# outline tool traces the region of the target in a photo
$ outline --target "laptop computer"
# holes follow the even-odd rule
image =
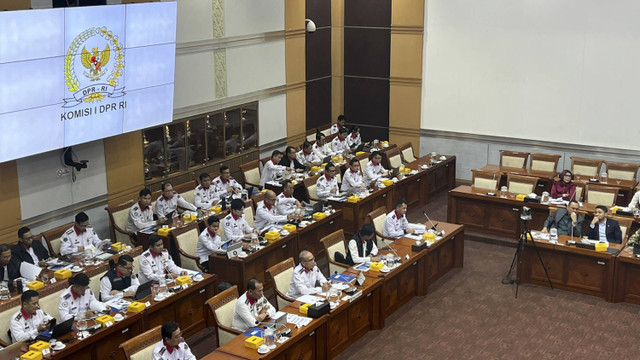
[[[3,348],[0,348],[0,358],[5,359],[11,359],[18,358],[23,354],[22,350],[23,342],[18,342]]]
[[[40,333],[35,339],[38,340],[48,341],[53,338],[53,339],[57,339],[70,332],[72,329],[74,319],[73,317],[61,323],[56,325],[52,330],[45,331]]]
[[[238,256],[242,251],[242,242],[238,242],[236,243],[230,244],[227,248],[227,257],[230,258],[238,257]]]
[[[153,281],[149,281],[147,282],[139,285],[134,296],[135,301],[136,300],[140,300],[144,298],[145,298],[151,294],[151,288]]]

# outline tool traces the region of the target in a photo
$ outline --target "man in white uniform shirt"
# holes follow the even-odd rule
[[[233,242],[241,241],[246,235],[250,235],[253,231],[257,233],[257,229],[255,230],[249,226],[244,216],[245,203],[239,199],[232,199],[230,214],[223,219],[223,228],[226,241],[235,241]]]
[[[265,228],[270,224],[274,224],[278,223],[285,222],[290,219],[294,219],[294,214],[282,215],[284,214],[278,214],[277,210],[276,205],[277,196],[275,192],[271,190],[267,190],[264,195],[264,199],[262,203],[258,205],[256,211],[256,215],[254,223],[254,228],[261,230]]]
[[[242,190],[242,186],[231,176],[231,172],[228,166],[224,165],[220,165],[220,174],[217,178],[213,180],[212,185],[215,189],[216,196],[220,199],[225,198],[233,194],[239,194]]]
[[[139,201],[134,204],[130,209],[128,218],[127,231],[134,235],[139,231],[153,226],[157,224],[163,223],[166,219],[160,217],[157,221],[153,219],[153,212],[151,206],[151,191],[146,188],[139,191]]]
[[[382,156],[379,151],[372,152],[371,160],[369,161],[365,170],[365,178],[367,183],[371,183],[372,181],[377,180],[382,177],[388,176],[389,172],[381,165]]]
[[[182,337],[182,332],[179,326],[176,322],[171,321],[162,325],[161,332],[162,340],[158,343],[155,346],[152,353],[152,360],[196,360],[196,357],[191,352],[189,347]]]
[[[299,264],[294,269],[290,284],[290,286],[286,296],[291,298],[296,299],[303,295],[314,294],[328,291],[331,286],[317,266],[314,255],[307,250],[303,250],[299,255]]]
[[[275,149],[272,153],[271,160],[267,161],[264,165],[260,182],[260,186],[264,187],[265,183],[271,181],[275,180],[282,175],[283,172],[288,169],[284,166],[279,164],[282,159],[283,153]]]
[[[194,193],[194,204],[197,208],[204,209],[209,209],[216,204],[219,200],[214,187],[213,188],[212,183],[209,173],[203,173],[199,175],[200,184],[195,188]]]
[[[219,218],[216,216],[210,216],[207,220],[207,227],[199,236],[196,251],[196,255],[199,259],[200,265],[209,270],[209,255],[219,250],[223,244],[221,238],[218,233],[220,222]]]
[[[319,199],[323,200],[327,200],[327,198],[338,193],[338,184],[336,176],[335,178],[336,168],[333,163],[329,162],[325,167],[325,173],[318,178],[316,184],[316,193]]]
[[[59,300],[59,310],[60,320],[63,322],[73,317],[83,313],[86,318],[96,316],[96,312],[104,312],[108,309],[107,305],[97,300],[89,287],[90,280],[85,273],[79,273],[72,279],[72,285],[61,294]]]
[[[34,340],[38,336],[40,332],[50,329],[50,322],[53,318],[40,309],[39,302],[39,293],[33,290],[26,290],[21,296],[21,309],[11,317],[10,324],[11,335],[12,343]]]
[[[311,148],[318,158],[322,161],[327,157],[331,157],[331,156],[335,155],[335,152],[331,150],[330,146],[325,141],[326,136],[319,132],[316,135],[316,141]]]
[[[358,126],[353,126],[351,132],[347,138],[348,143],[351,148],[354,148],[362,144],[362,142]]]
[[[349,169],[345,171],[342,181],[341,186],[341,191],[346,192],[352,193],[357,190],[362,190],[366,188],[362,174],[360,171],[360,165],[359,161],[355,158],[351,158],[349,162]]]
[[[156,211],[158,218],[179,217],[178,208],[179,207],[186,210],[196,211],[198,209],[193,205],[188,202],[176,192],[172,189],[172,183],[166,182],[162,184],[162,194],[158,198],[156,202]]]
[[[87,248],[91,246],[97,246],[101,241],[89,223],[89,218],[84,212],[80,212],[75,217],[75,224],[62,235],[61,240],[60,255],[64,256],[73,253],[82,252]]]
[[[350,147],[348,141],[347,142],[348,130],[345,128],[341,128],[338,134],[332,141],[332,149],[335,153],[340,154],[348,153],[350,151]]]
[[[310,167],[321,164],[322,159],[317,156],[318,155],[314,153],[311,142],[305,140],[303,144],[302,150],[299,151],[296,156],[297,159],[300,163]]]
[[[282,182],[283,191],[277,197],[276,206],[278,214],[287,215],[294,213],[296,209],[303,207],[300,201],[293,197],[294,191],[294,186],[291,180],[287,179]]]
[[[395,210],[387,214],[384,227],[383,234],[385,236],[393,238],[398,238],[402,237],[406,234],[412,234],[414,231],[414,229],[408,227],[408,221],[406,218],[406,214],[408,206],[406,200],[402,199],[399,199],[396,204]]]
[[[243,332],[258,325],[274,315],[276,311],[263,294],[263,283],[259,279],[251,278],[247,285],[247,291],[239,297],[236,303],[233,320],[232,327],[237,330]]]
[[[149,248],[143,252],[139,259],[139,270],[140,268],[139,279],[141,285],[149,281],[158,281],[161,279],[174,279],[182,275],[187,275],[186,271],[175,264],[168,252],[164,247],[162,238],[156,235],[151,235],[149,238]]]
[[[339,115],[336,123],[332,125],[331,129],[330,130],[330,134],[334,134],[339,132],[340,129],[345,128],[346,124],[346,118],[343,114]]]

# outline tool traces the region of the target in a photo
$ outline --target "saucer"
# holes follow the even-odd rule
[[[269,352],[271,350],[267,348],[268,349],[261,350],[259,347],[257,350],[257,352],[260,354],[265,354]]]
[[[74,267],[70,269],[72,270],[71,271],[75,273],[80,272],[83,270],[81,267]]]
[[[66,346],[64,343],[59,342],[57,344],[56,342],[56,346],[52,350],[59,351],[63,349],[67,347]]]
[[[192,279],[196,282],[199,282],[203,280],[204,278],[200,275],[196,276]]]
[[[380,270],[381,273],[386,273],[390,272],[391,269],[386,266],[385,266],[381,269]]]
[[[114,321],[119,322],[125,319],[124,318],[122,315],[118,314],[114,316]]]
[[[154,301],[159,302],[165,299],[167,297],[163,296],[158,295],[158,297],[157,295],[154,299]]]
[[[248,253],[242,252],[238,254],[238,257],[241,258],[245,258],[249,255],[246,254]]]

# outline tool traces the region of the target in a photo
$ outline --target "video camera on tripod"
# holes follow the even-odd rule
[[[528,206],[523,206],[520,217],[522,219],[520,220],[527,221],[532,220],[531,208],[527,207]]]

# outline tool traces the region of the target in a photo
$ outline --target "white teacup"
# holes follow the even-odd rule
[[[270,349],[265,345],[264,344],[262,345],[258,348],[258,351],[262,352],[266,352]]]

